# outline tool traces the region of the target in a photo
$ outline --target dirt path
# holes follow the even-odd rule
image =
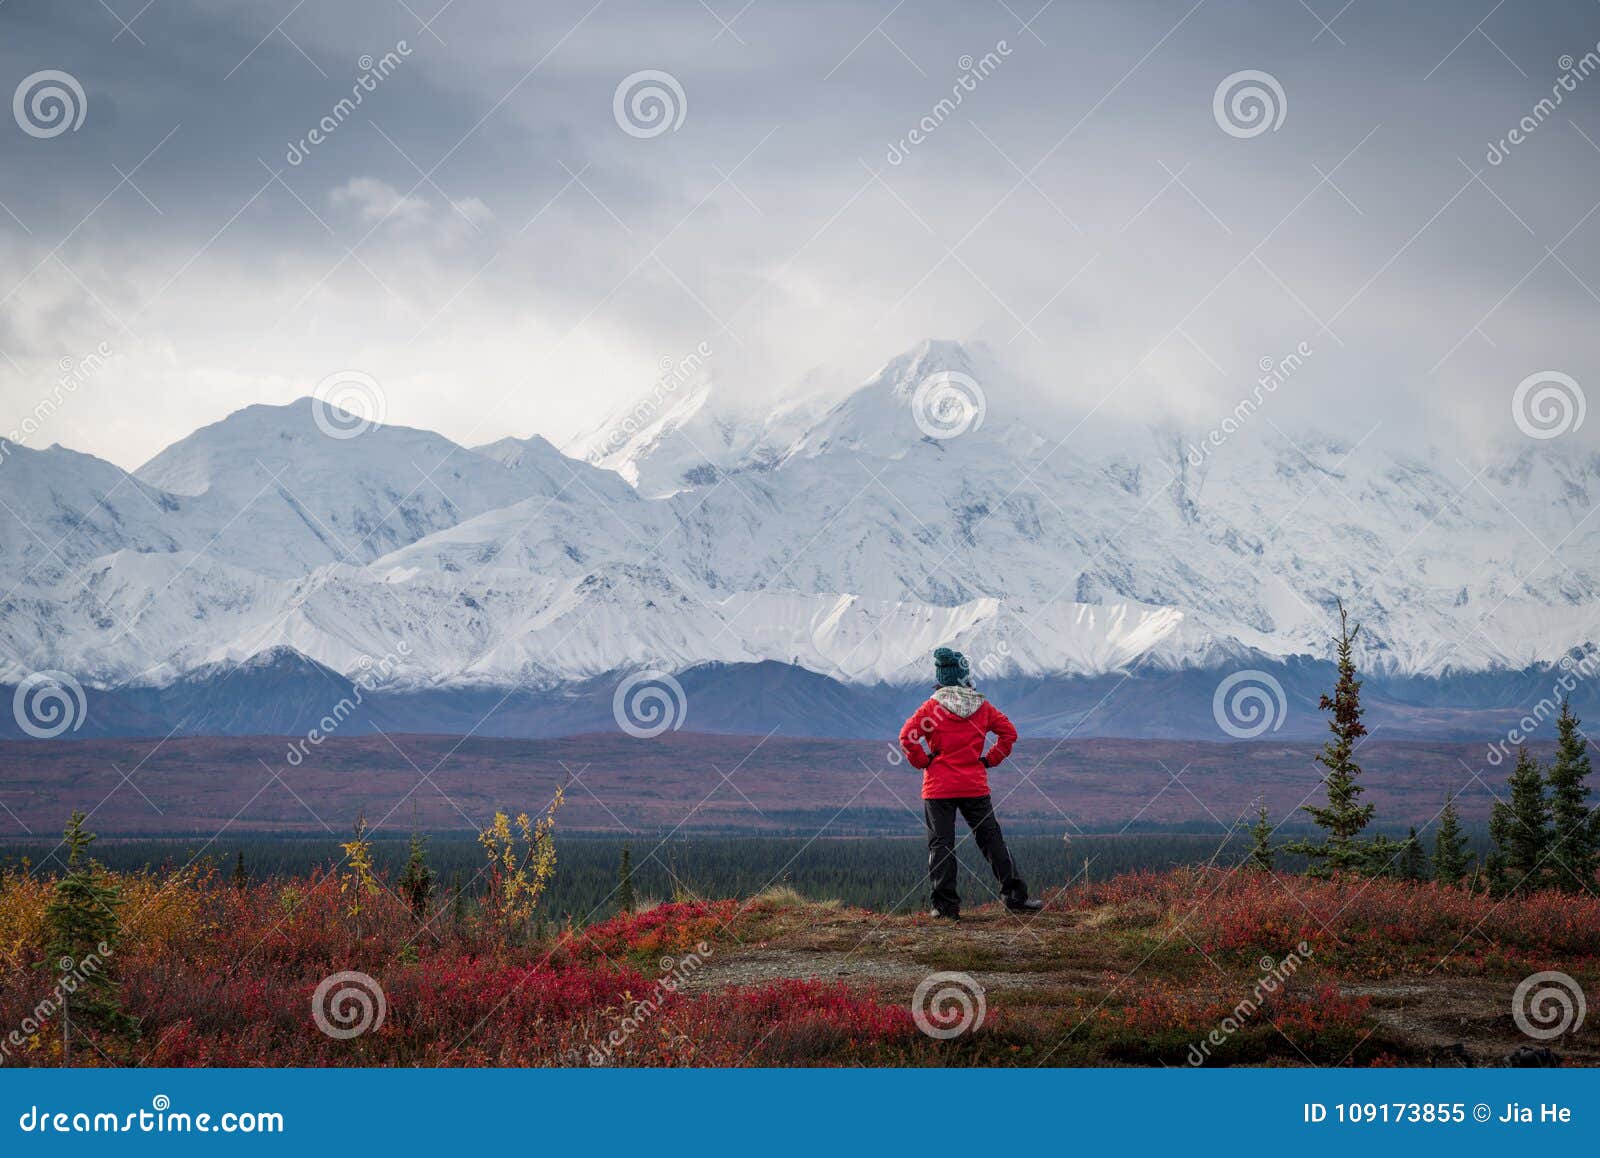
[[[1436,1065],[1499,1065],[1521,1050],[1520,1060],[1531,1064],[1539,1047],[1549,1046],[1565,1061],[1585,1065],[1600,1065],[1600,1052],[1591,1035],[1578,1035],[1544,1043],[1529,1038],[1516,1025],[1511,1012],[1511,987],[1503,983],[1443,976],[1438,976],[1376,984],[1351,983],[1341,987],[1345,995],[1371,998],[1373,1019],[1421,1048]]]
[[[1104,989],[1110,962],[1101,967],[1082,967],[1071,963],[1067,944],[1085,921],[1081,913],[1048,913],[1023,919],[996,909],[979,909],[955,924],[920,917],[864,918],[859,912],[820,913],[813,907],[805,919],[762,942],[717,953],[687,982],[685,989],[705,991],[782,979],[813,979],[842,982],[854,988],[871,988],[893,999],[906,999],[932,971],[955,970],[972,973],[992,999],[1003,1000],[1005,994],[1039,990]]]
[[[1047,1004],[1059,995],[1083,995],[1096,1002],[1124,979],[1146,968],[1158,974],[1163,966],[1148,966],[1108,933],[1147,925],[1152,914],[1116,909],[1056,912],[1021,919],[996,908],[972,911],[959,923],[936,922],[922,916],[893,917],[808,905],[789,912],[758,942],[723,946],[684,982],[686,990],[708,992],[787,979],[815,979],[870,990],[891,1001],[907,1001],[930,973],[947,970],[971,974],[992,1006]],[[1545,1043],[1530,1038],[1518,1028],[1511,1015],[1512,982],[1438,975],[1368,983],[1354,978],[1339,984],[1343,995],[1371,1000],[1371,1019],[1385,1036],[1407,1044],[1412,1063],[1454,1066],[1552,1063],[1537,1051],[1548,1045],[1565,1064],[1600,1065],[1600,1042],[1592,1032]]]

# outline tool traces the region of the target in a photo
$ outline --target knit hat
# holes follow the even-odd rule
[[[934,651],[933,656],[936,667],[936,681],[939,687],[954,686],[971,686],[969,662],[964,655],[950,648],[940,647]]]

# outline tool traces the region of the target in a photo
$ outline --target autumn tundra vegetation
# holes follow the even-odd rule
[[[959,926],[936,926],[926,915],[867,910],[775,886],[743,898],[710,898],[681,883],[659,902],[641,896],[631,849],[625,848],[609,903],[593,922],[551,918],[544,903],[560,868],[555,832],[562,795],[534,815],[498,813],[477,837],[482,860],[470,877],[441,881],[424,834],[414,833],[398,871],[377,867],[371,834],[361,820],[322,869],[257,877],[242,856],[115,872],[97,862],[83,815],[73,813],[50,873],[21,862],[0,873],[0,1063],[37,1066],[1110,1065],[1370,1065],[1501,1061],[1519,1042],[1509,1000],[1522,978],[1557,969],[1590,988],[1600,977],[1599,831],[1587,803],[1589,764],[1577,718],[1563,705],[1555,761],[1546,769],[1524,752],[1491,822],[1492,853],[1478,864],[1449,799],[1432,825],[1434,841],[1366,835],[1375,810],[1361,801],[1361,705],[1352,647],[1358,629],[1341,620],[1338,684],[1322,703],[1329,716],[1323,800],[1307,809],[1317,835],[1274,846],[1272,820],[1261,812],[1244,855],[1192,867],[1075,879],[1046,893],[1044,913],[1019,918],[996,903],[974,907]],[[932,1034],[912,995],[931,973],[954,971],[975,979],[986,1012],[955,1035]],[[1600,1063],[1595,1030],[1578,1024],[1541,1052],[1547,1063]],[[1283,852],[1309,866],[1302,874],[1280,866]]]

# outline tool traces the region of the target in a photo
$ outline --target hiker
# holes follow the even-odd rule
[[[924,770],[922,794],[929,849],[928,871],[932,894],[932,917],[958,921],[961,902],[956,888],[958,864],[954,851],[956,813],[963,815],[980,850],[997,878],[1007,911],[1025,914],[1041,911],[1044,902],[1029,898],[1027,887],[1018,873],[993,810],[986,770],[997,766],[1010,754],[1018,733],[1007,717],[974,688],[967,659],[959,652],[943,647],[935,649],[936,689],[902,727],[898,741],[911,766]],[[997,738],[986,754],[983,750],[990,732]]]

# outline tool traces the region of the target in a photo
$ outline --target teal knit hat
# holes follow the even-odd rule
[[[970,686],[969,672],[970,668],[969,662],[963,654],[947,647],[940,647],[933,652],[936,669],[936,681],[938,686]]]

